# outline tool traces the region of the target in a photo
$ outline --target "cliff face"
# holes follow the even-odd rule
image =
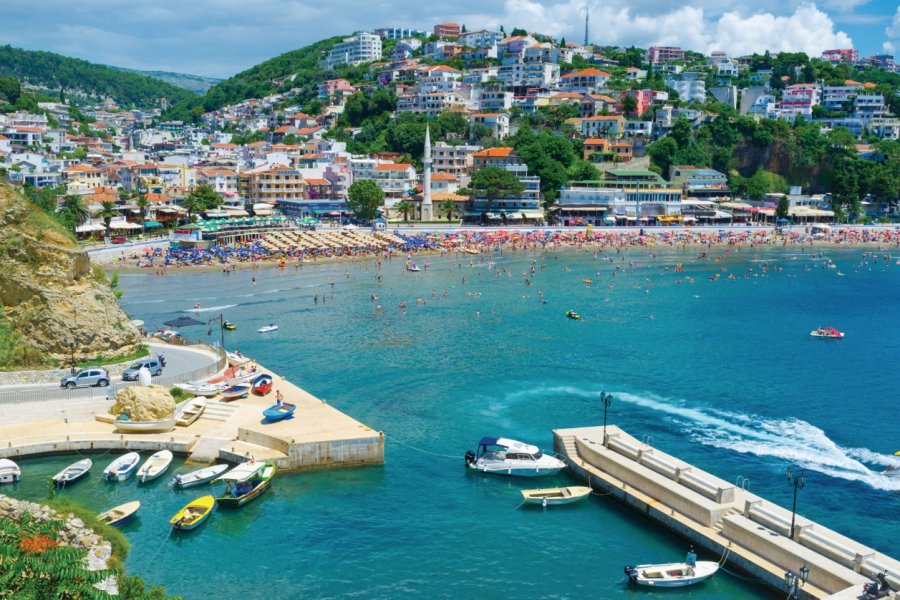
[[[20,338],[20,343],[55,362],[64,362],[74,350],[75,358],[91,358],[101,355],[117,355],[133,351],[140,342],[140,335],[117,303],[112,290],[104,278],[95,276],[91,268],[89,257],[54,221],[9,186],[0,185],[0,301],[5,309],[3,319]]]
[[[776,142],[767,146],[758,146],[748,143],[740,143],[735,150],[735,156],[737,160],[737,172],[746,177],[750,177],[759,168],[781,175],[792,185],[802,185],[805,191],[812,193],[824,193],[828,191],[832,169],[830,161],[824,160],[808,168],[794,164],[787,148],[780,142]]]

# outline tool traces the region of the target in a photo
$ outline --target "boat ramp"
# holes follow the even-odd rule
[[[787,592],[785,573],[798,573],[803,566],[809,569],[808,581],[802,587],[803,597],[834,600],[859,598],[864,583],[869,583],[878,572],[886,572],[893,589],[900,589],[900,562],[799,515],[791,536],[791,512],[763,498],[637,440],[617,426],[604,426],[554,430],[554,447],[572,473],[588,482],[595,490],[606,493],[695,544],[720,557],[744,572],[763,581],[774,589]]]

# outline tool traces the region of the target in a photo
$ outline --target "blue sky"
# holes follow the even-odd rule
[[[165,70],[224,78],[267,59],[326,37],[384,26],[398,26],[430,29],[435,23],[450,20],[467,25],[468,29],[518,26],[546,34],[581,41],[586,8],[591,10],[591,42],[607,45],[676,45],[703,52],[722,50],[734,55],[758,51],[802,51],[816,55],[826,49],[852,45],[864,55],[900,49],[900,7],[895,0],[693,0],[681,4],[665,0],[634,0],[618,3],[596,0],[457,0],[451,3],[428,3],[409,0],[329,0],[322,2],[287,0],[88,0],[3,0],[1,43],[31,49],[47,50],[100,63],[149,70]]]

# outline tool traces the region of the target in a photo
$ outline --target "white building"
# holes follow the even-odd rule
[[[381,37],[372,33],[360,32],[355,35],[345,39],[333,47],[323,63],[323,67],[330,69],[342,65],[353,65],[380,60],[382,55],[382,46]]]
[[[559,74],[559,65],[550,63],[532,63],[528,64],[516,63],[502,66],[498,69],[497,79],[508,87],[548,87],[558,80]]]
[[[666,86],[678,93],[680,99],[689,102],[696,102],[703,103],[706,98],[706,91],[705,82],[699,78],[694,80],[668,80]]]
[[[480,30],[478,31],[468,32],[460,34],[457,39],[457,43],[463,46],[474,48],[487,47],[494,46],[504,38],[504,35],[500,33],[486,30]]]

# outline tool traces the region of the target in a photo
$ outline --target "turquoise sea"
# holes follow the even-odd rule
[[[169,536],[167,518],[204,489],[173,493],[162,479],[148,486],[102,483],[99,473],[63,492],[98,510],[135,498],[143,503],[139,518],[123,528],[133,545],[127,568],[185,598],[397,598],[642,598],[662,594],[627,589],[622,568],[627,564],[681,559],[687,544],[608,498],[594,496],[582,504],[547,509],[519,507],[519,491],[539,482],[466,473],[462,456],[484,435],[502,435],[552,448],[552,428],[602,424],[601,389],[614,394],[608,421],[729,481],[747,477],[751,490],[788,507],[793,492],[783,473],[789,464],[808,474],[798,498],[798,512],[889,554],[898,556],[900,481],[879,475],[900,447],[896,370],[900,349],[900,264],[857,248],[804,250],[777,248],[708,251],[722,260],[698,259],[696,250],[606,250],[598,256],[572,249],[544,255],[506,252],[484,265],[474,256],[431,257],[426,271],[406,273],[403,258],[384,262],[379,281],[374,261],[236,272],[121,276],[126,311],[153,327],[201,302],[204,318],[222,313],[239,328],[225,334],[227,343],[387,436],[384,466],[278,476],[270,493],[242,510],[221,510],[196,532]],[[782,596],[723,572],[702,586],[677,593],[679,597],[733,599]],[[25,481],[10,493],[36,499],[45,495],[47,478],[74,457],[22,460]],[[808,333],[819,325],[833,325],[848,334],[844,340],[814,339]],[[272,320],[280,326],[274,334],[256,334],[256,329]],[[539,485],[577,482],[565,474]],[[565,318],[567,308],[583,314],[582,322]],[[206,329],[198,326],[184,333],[206,337]],[[112,458],[94,458],[100,469]]]

